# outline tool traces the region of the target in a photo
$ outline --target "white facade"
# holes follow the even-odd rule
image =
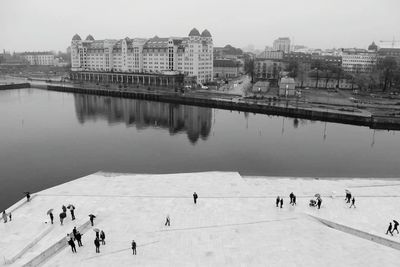
[[[377,52],[371,52],[364,50],[357,50],[353,49],[351,50],[344,50],[342,53],[342,66],[344,71],[352,73],[368,73],[373,72],[377,62]]]
[[[132,39],[127,38],[120,40],[95,40],[90,34],[83,42],[78,35],[74,36],[71,43],[71,71],[77,71],[125,72],[144,73],[161,73],[167,71],[174,71],[182,73],[190,77],[196,77],[198,83],[202,83],[213,80],[213,44],[211,35],[206,29],[200,34],[196,28],[190,32],[188,37],[174,38],[176,37],[164,38],[155,37],[148,39],[142,39],[138,38]]]
[[[21,55],[24,59],[28,61],[30,65],[54,65],[55,63],[55,59],[54,55],[49,52],[26,52]]]
[[[278,51],[283,51],[285,53],[289,53],[291,49],[290,48],[290,39],[287,37],[281,37],[277,39],[276,39],[273,44],[273,50]]]

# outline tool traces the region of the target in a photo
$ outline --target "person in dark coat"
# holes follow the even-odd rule
[[[77,230],[76,227],[74,227],[72,233],[73,233],[73,237],[76,239]]]
[[[8,214],[9,218],[10,223],[12,220],[12,214],[11,212]]]
[[[80,232],[78,230],[75,236],[76,239],[79,247],[83,246],[81,240],[82,236]]]
[[[67,209],[63,204],[62,209],[62,210],[65,214],[67,210]]]
[[[193,195],[194,204],[198,203],[197,202],[197,200],[198,196],[196,192],[194,192]]]
[[[133,239],[132,242],[131,246],[133,251],[133,255],[136,255],[136,243]]]
[[[397,231],[398,235],[399,233],[398,229],[399,223],[395,220],[393,220],[393,228],[392,233],[395,231]]]
[[[2,216],[4,224],[5,223],[7,223],[7,215],[5,211],[3,211]]]
[[[96,218],[96,216],[92,214],[89,215],[90,218],[91,226],[94,226],[94,218]]]
[[[61,225],[63,225],[63,221],[65,217],[64,218],[65,212],[64,214],[63,212],[59,214],[60,221]]]
[[[318,197],[317,202],[318,209],[320,209],[322,203],[322,199],[320,197],[319,199]]]
[[[283,206],[283,198],[281,198],[280,201],[280,208],[284,207]]]
[[[73,253],[74,253],[78,252],[76,251],[76,247],[72,237],[71,236],[68,242],[68,243],[71,247]]]
[[[31,197],[29,192],[26,192],[27,203],[28,202],[30,201],[30,197]]]
[[[51,220],[51,224],[53,224],[54,216],[51,212],[49,215]]]
[[[168,226],[166,225],[170,226],[170,218],[168,214],[166,218],[165,226]]]
[[[347,193],[346,196],[347,194],[347,199],[346,203],[350,203],[352,197],[351,193]]]
[[[290,203],[288,204],[293,204],[293,199],[294,195],[292,191],[289,196],[290,198]]]
[[[70,211],[72,219],[73,220],[75,220],[74,209],[75,208],[71,207]]]
[[[98,231],[94,232],[96,233],[96,238],[99,239],[100,239],[99,232]]]
[[[103,245],[107,244],[105,242],[105,234],[103,230],[101,230],[100,235],[100,239],[102,243],[102,245]]]
[[[293,206],[296,205],[296,197],[297,196],[293,195],[292,204]]]
[[[276,201],[276,207],[278,207],[280,202],[280,198],[281,197],[277,196]]]
[[[96,236],[96,240],[95,238],[94,242],[96,249],[96,253],[100,253],[100,248],[99,250],[100,246],[100,242],[98,238]]]
[[[390,223],[387,230],[386,235],[389,233],[393,236],[392,229],[392,224],[390,221]]]
[[[353,207],[356,208],[355,203],[355,198],[353,197],[351,201],[351,204],[349,208]]]

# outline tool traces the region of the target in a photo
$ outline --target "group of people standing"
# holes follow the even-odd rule
[[[96,239],[95,237],[94,244],[96,249],[96,253],[100,253],[100,244],[103,245],[105,245],[106,244],[105,239],[105,234],[103,230],[99,231],[100,230],[95,229],[96,235]]]
[[[82,241],[81,243],[82,234],[74,227],[72,234],[67,234],[67,242],[71,247],[71,249],[73,253],[77,253],[75,243],[74,241],[77,241],[79,247],[83,246]]]

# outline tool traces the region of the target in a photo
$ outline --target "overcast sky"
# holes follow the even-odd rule
[[[65,50],[70,44],[72,36],[77,32],[83,39],[90,33],[97,39],[111,38],[120,39],[126,37],[152,37],[156,35],[161,37],[178,36],[186,36],[194,26],[201,31],[206,28],[212,33],[215,47],[230,44],[237,47],[243,47],[253,43],[259,49],[271,44],[279,36],[289,36],[295,44],[300,44],[315,48],[350,47],[366,48],[372,41],[400,39],[400,0],[242,0],[119,0],[0,0],[0,49],[14,51]]]

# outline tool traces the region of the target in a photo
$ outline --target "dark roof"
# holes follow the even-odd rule
[[[201,34],[202,37],[212,37],[210,33],[206,28]]]
[[[190,32],[188,36],[200,36],[200,32],[195,28],[193,28]]]
[[[372,43],[373,44],[369,45],[368,50],[376,50],[374,51],[378,50],[378,46],[374,43],[376,42],[372,42]]]
[[[77,34],[75,34],[72,39],[74,41],[80,41],[81,39],[81,37]]]
[[[219,59],[215,59],[213,62],[213,66],[216,67],[235,67],[235,68],[239,66],[239,62],[237,62],[233,60]]]
[[[86,38],[85,40],[88,41],[94,41],[95,40],[93,36],[89,34]]]

